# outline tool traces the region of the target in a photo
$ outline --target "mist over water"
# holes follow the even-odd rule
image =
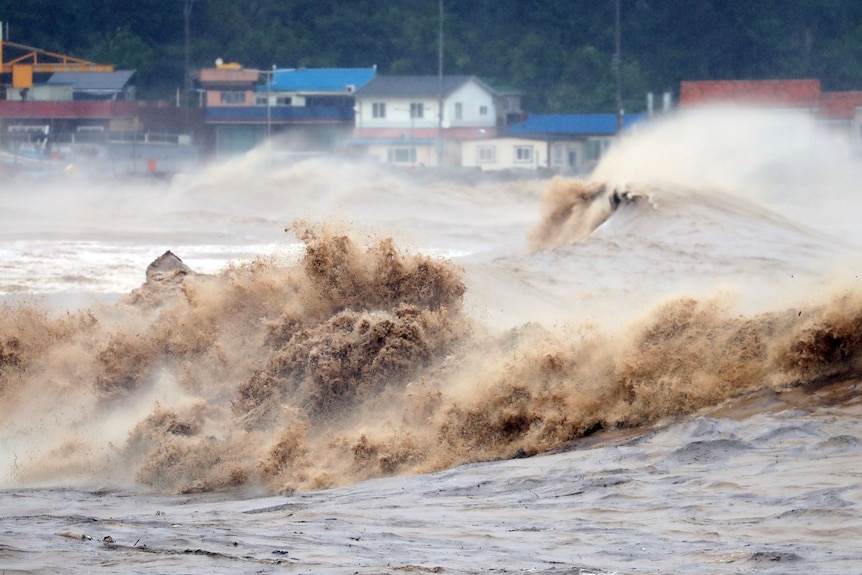
[[[862,345],[862,292],[859,285],[858,166],[846,143],[800,115],[716,110],[676,113],[626,136],[584,180],[479,177],[393,171],[367,164],[327,158],[286,165],[264,149],[165,181],[3,181],[0,284],[7,301],[0,311],[0,485],[10,490],[39,486],[143,490],[165,494],[234,490],[273,495],[350,486],[367,479],[447,472],[463,464],[524,458],[608,438],[610,444],[643,436],[623,465],[644,484],[656,468],[686,475],[689,486],[716,477],[734,449],[745,456],[784,444],[752,439],[786,425],[769,419],[783,405],[810,410],[812,436],[823,442],[860,433],[848,413],[859,406],[856,388]],[[858,492],[841,492],[854,510],[847,537],[859,532]],[[146,267],[168,249],[188,266]],[[548,456],[523,460],[525,466],[559,465],[560,482],[568,465]],[[487,469],[487,477],[518,477],[511,464]],[[606,459],[600,446],[583,456],[594,465]],[[858,457],[858,443],[848,441],[842,456]],[[815,418],[828,407],[835,430]],[[711,417],[742,420],[745,431]],[[655,502],[667,496],[656,486]]]

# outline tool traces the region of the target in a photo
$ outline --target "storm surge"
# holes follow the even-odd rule
[[[467,463],[525,457],[575,447],[585,438],[638,435],[700,413],[768,410],[781,396],[839,402],[852,398],[862,365],[862,290],[859,285],[858,195],[850,185],[858,169],[804,118],[746,116],[742,111],[672,116],[620,141],[588,178],[507,179],[472,176],[466,180],[384,171],[380,167],[316,160],[281,167],[259,152],[166,182],[122,189],[80,181],[11,196],[3,243],[5,292],[22,295],[0,306],[0,481],[4,486],[142,486],[164,494],[240,489],[271,493],[318,490],[373,478],[444,470]],[[99,290],[124,292],[106,302],[64,307],[40,302],[38,293],[85,291],[94,277]],[[818,390],[838,384],[827,400]]]
[[[171,253],[150,267],[144,284],[117,303],[61,314],[30,305],[0,307],[0,401],[5,485],[125,485],[138,482],[158,491],[186,493],[244,487],[276,492],[322,489],[375,477],[430,472],[472,462],[529,456],[568,446],[574,440],[606,430],[637,430],[737,398],[795,388],[814,389],[823,384],[858,377],[862,352],[862,295],[850,289],[805,305],[742,315],[725,293],[706,297],[670,297],[643,313],[633,314],[621,330],[578,324],[544,325],[529,321],[504,330],[491,329],[465,310],[465,270],[448,259],[401,250],[391,238],[360,236],[334,225],[310,225],[299,222],[287,231],[306,246],[298,262],[270,254],[211,274],[196,274]],[[608,192],[604,185],[556,181],[545,201],[553,202],[532,235],[569,248],[598,241],[621,210],[655,212],[644,194]],[[574,198],[560,218],[560,196]],[[564,221],[577,222],[566,240]],[[548,250],[546,243],[533,243],[533,250]]]

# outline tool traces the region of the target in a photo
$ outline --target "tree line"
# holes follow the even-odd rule
[[[134,70],[140,98],[168,98],[183,84],[185,55],[185,6],[189,6],[189,60],[193,68],[212,66],[216,58],[238,62],[249,68],[364,67],[376,65],[380,74],[437,74],[438,61],[439,0],[97,0],[0,0],[0,20],[10,23],[10,41]],[[647,92],[677,91],[682,80],[816,78],[829,91],[862,89],[862,1],[852,0],[619,0],[622,56],[620,60],[624,109],[631,112],[643,111]],[[615,107],[615,0],[444,0],[444,71],[448,74],[471,74],[523,90],[525,108],[537,112],[612,112]]]

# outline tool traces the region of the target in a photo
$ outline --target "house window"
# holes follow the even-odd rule
[[[372,104],[372,114],[373,118],[386,118],[386,104],[383,102],[376,102]]]
[[[562,163],[563,159],[563,145],[555,145],[554,148],[554,164],[558,164]]]
[[[264,96],[265,97],[256,97],[255,102],[256,106],[266,106],[268,98]]]
[[[601,140],[588,140],[584,146],[584,159],[587,161],[598,161],[601,156],[602,152],[602,144]]]
[[[424,105],[421,103],[410,103],[410,118],[424,118]]]
[[[480,116],[484,116],[488,115],[488,107],[486,106],[480,106],[479,108],[479,112]]]
[[[532,162],[533,156],[533,146],[515,146],[515,162],[521,163],[528,162]]]
[[[246,100],[246,93],[243,91],[224,91],[220,93],[220,102],[223,104],[244,104]]]
[[[463,106],[461,102],[456,102],[454,106],[454,116],[455,120],[462,120],[463,118]]]
[[[292,105],[292,97],[277,97],[276,101],[276,105],[283,106],[288,106]]]
[[[495,146],[487,146],[477,146],[477,163],[494,163],[496,160],[496,150]]]
[[[403,147],[401,148],[390,148],[387,155],[389,163],[404,164],[416,164],[416,148],[411,148]]]

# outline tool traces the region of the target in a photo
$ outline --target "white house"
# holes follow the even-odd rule
[[[534,170],[544,168],[563,173],[576,173],[592,169],[616,137],[616,116],[612,114],[586,114],[544,115],[530,114],[524,122],[508,127],[499,137],[466,141],[462,145],[462,166],[487,170],[522,169]],[[629,129],[644,118],[645,114],[629,114],[624,118],[623,129]]]
[[[404,165],[459,165],[461,160],[460,142],[468,139],[492,137],[497,133],[498,115],[495,103],[495,92],[475,76],[398,76],[377,76],[355,92],[356,104],[354,138],[344,145],[351,150],[377,157],[380,161]]]

